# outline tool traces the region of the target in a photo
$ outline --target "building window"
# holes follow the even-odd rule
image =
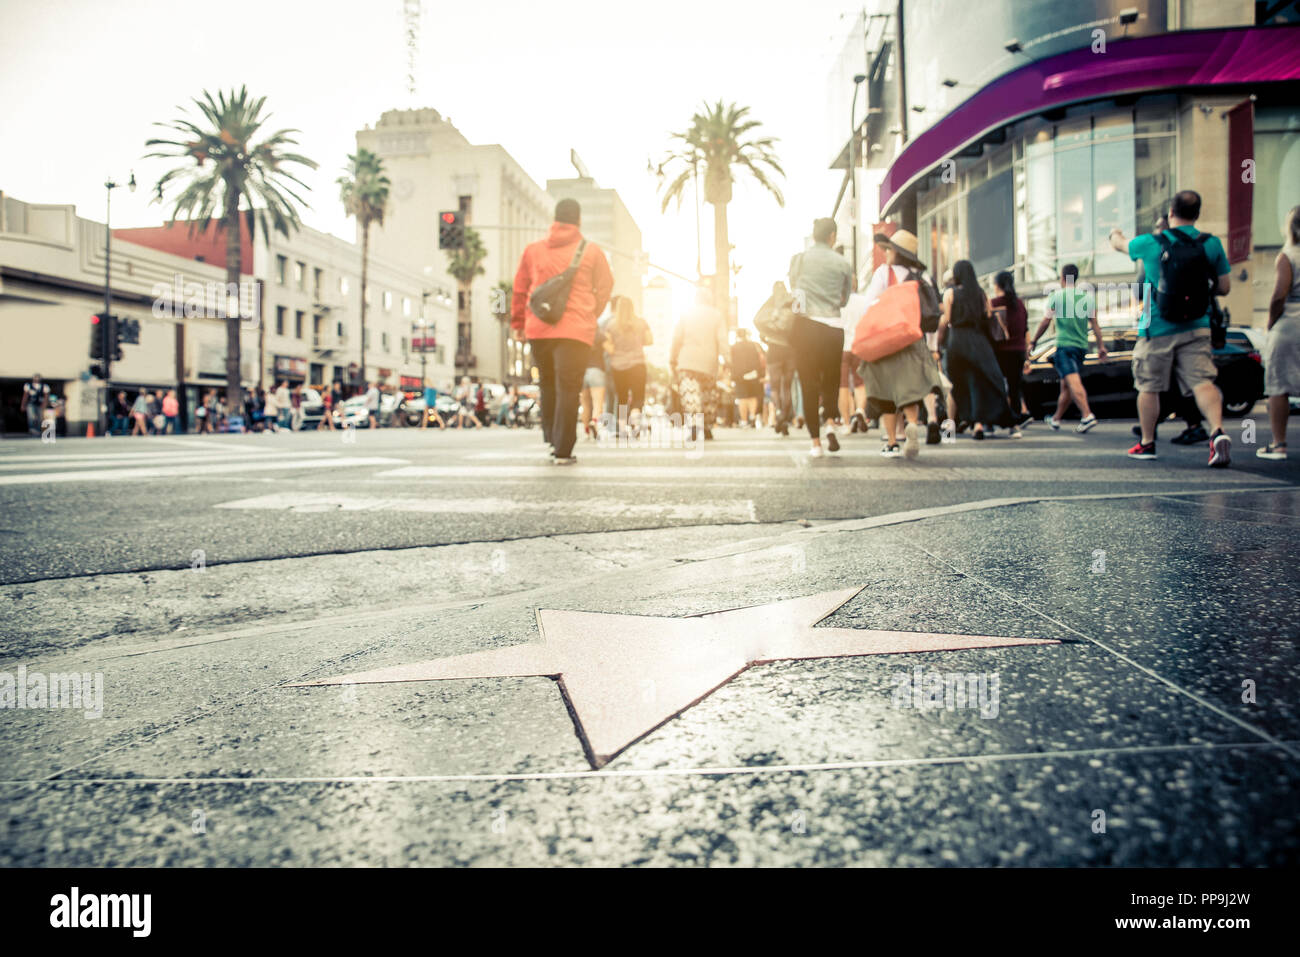
[[[344,329],[342,321],[336,323],[336,334],[339,340],[342,341],[344,337]]]
[[[384,291],[382,298],[383,308],[386,311],[391,311],[392,305],[392,293],[389,291]]]
[[[1254,148],[1256,163],[1256,182],[1253,190],[1252,241],[1255,246],[1277,248],[1283,244],[1282,231],[1288,210],[1296,203],[1295,183],[1300,180],[1300,108],[1295,107],[1257,108],[1254,127]]]
[[[410,317],[411,313],[411,301],[409,297],[403,297],[402,302],[402,313],[404,317]]]
[[[323,286],[323,269],[319,268],[315,268],[313,274],[313,292],[314,298],[318,301],[320,300]]]
[[[299,339],[303,339],[304,319],[304,311],[295,311],[295,338]]]
[[[463,214],[463,222],[467,224],[471,222],[472,218],[472,207],[473,197],[468,195],[463,195],[458,198],[459,211]]]
[[[276,274],[277,284],[283,286],[286,282],[287,257],[281,255],[276,255]]]
[[[285,335],[285,330],[286,308],[282,306],[276,306],[276,325],[275,327],[276,335],[281,336]]]
[[[386,354],[389,350],[389,334],[385,332],[381,334],[381,348]]]
[[[296,287],[300,290],[305,290],[306,263],[295,261],[294,270],[294,280]]]
[[[346,296],[349,292],[349,282],[347,276],[339,276],[339,290],[341,295]]]

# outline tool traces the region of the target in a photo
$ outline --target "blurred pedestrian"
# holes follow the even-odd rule
[[[940,335],[948,340],[948,364],[955,404],[972,427],[972,437],[977,440],[985,439],[985,426],[1013,427],[1011,408],[1007,403],[1006,386],[990,338],[991,309],[987,295],[980,286],[971,262],[964,259],[953,264],[954,286],[943,297]]]
[[[827,419],[826,439],[828,451],[838,452],[839,444],[830,421],[836,415],[845,331],[842,310],[847,303],[853,284],[852,269],[845,258],[834,251],[837,228],[834,219],[822,218],[814,222],[812,247],[791,259],[790,286],[794,296],[796,315],[791,337],[800,383],[805,421],[811,440],[810,456],[817,457],[824,455],[821,442],[822,415]]]
[[[995,277],[995,285],[999,294],[990,301],[992,309],[1004,318],[1007,338],[994,344],[996,358],[1005,380],[1008,402],[1018,426],[1030,417],[1021,413],[1023,404],[1021,382],[1027,351],[1027,311],[1015,288],[1013,273],[1001,270]]]
[[[174,390],[168,390],[161,400],[161,413],[166,420],[165,433],[174,434],[179,431],[179,404],[177,396]]]
[[[762,350],[750,338],[748,329],[738,328],[735,333],[736,340],[730,347],[730,365],[738,407],[738,426],[746,428],[758,428],[759,403],[763,393],[763,384],[766,368]]]
[[[873,361],[862,361],[860,369],[866,392],[879,412],[884,434],[881,456],[916,458],[920,449],[919,424],[920,405],[927,395],[941,384],[938,366],[923,336],[900,350]],[[874,306],[891,286],[911,280],[931,287],[917,254],[918,241],[911,232],[899,229],[891,235],[875,234],[875,243],[883,250],[885,262],[874,271],[864,294],[864,314]],[[905,420],[904,442],[901,448],[898,439],[898,417],[901,413]]]
[[[36,373],[23,387],[23,405],[25,410],[29,435],[40,435],[45,414],[50,398],[50,392],[48,384],[43,381],[40,374]]]
[[[685,311],[675,328],[670,354],[670,371],[678,392],[683,424],[688,431],[691,441],[696,441],[702,424],[703,438],[711,441],[717,400],[716,387],[720,360],[728,351],[726,323],[720,312],[711,305],[712,297],[708,286],[701,284],[697,286],[695,303]]]
[[[1258,458],[1284,461],[1287,457],[1287,431],[1290,396],[1300,394],[1300,206],[1293,206],[1289,212],[1283,231],[1284,245],[1275,260],[1275,285],[1270,299],[1268,329],[1263,355],[1272,442],[1257,451]]]
[[[543,435],[557,465],[573,465],[580,395],[600,316],[605,310],[614,282],[606,257],[599,247],[586,241],[581,232],[581,206],[575,199],[565,198],[558,201],[548,236],[525,247],[514,279],[511,324],[516,337],[528,338],[539,373]],[[534,305],[548,313],[540,317],[532,311]],[[565,291],[564,275],[570,277]]]
[[[605,328],[610,376],[613,381],[614,418],[616,422],[626,421],[633,434],[637,433],[645,397],[647,374],[644,348],[654,343],[653,334],[647,322],[635,314],[633,301],[627,296],[615,296],[611,301],[612,315]],[[620,415],[620,407],[626,411],[626,415]]]

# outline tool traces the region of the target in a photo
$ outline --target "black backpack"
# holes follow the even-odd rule
[[[540,319],[550,325],[557,325],[566,309],[573,281],[579,267],[587,243],[587,239],[582,239],[578,244],[569,267],[562,273],[548,279],[534,289],[529,300],[529,309]]]
[[[1204,247],[1211,234],[1202,233],[1193,239],[1175,230],[1154,236],[1162,249],[1159,261],[1159,278],[1156,293],[1156,302],[1161,316],[1168,322],[1179,324],[1195,322],[1205,316],[1209,310],[1216,277]],[[1172,243],[1169,238],[1171,234],[1175,238]]]
[[[938,329],[941,316],[941,308],[938,294],[933,285],[919,270],[909,269],[908,280],[915,280],[918,284],[918,295],[920,311],[920,325],[922,333],[935,333]]]

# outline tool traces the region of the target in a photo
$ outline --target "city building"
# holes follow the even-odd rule
[[[490,292],[500,284],[512,282],[524,246],[546,234],[553,217],[554,201],[500,145],[475,145],[434,109],[384,111],[376,126],[356,132],[356,145],[378,155],[392,184],[383,226],[371,227],[371,250],[384,261],[396,263],[417,274],[428,268],[445,275],[448,251],[439,248],[439,213],[459,209],[467,225],[479,233],[487,252],[483,273],[463,288],[453,282],[459,314],[454,340],[448,339],[448,357],[456,373],[501,381],[514,371],[515,359],[509,341],[508,313]]]
[[[439,387],[450,384],[453,373],[447,344],[454,333],[454,283],[443,271],[413,271],[372,254],[369,261],[363,371],[361,316],[361,246],[305,226],[287,236],[275,232],[252,243],[244,225],[244,272],[259,283],[261,316],[254,343],[255,365],[251,384],[268,387],[281,381],[318,387],[336,381],[355,391],[368,380],[413,391],[421,388],[421,347],[428,343],[432,350],[424,354],[425,378]],[[192,233],[184,222],[169,226],[114,230],[114,237],[220,267],[224,277],[225,257],[224,229]]]
[[[222,267],[133,243],[114,241],[111,245],[111,313],[139,323],[139,343],[122,345],[122,359],[111,364],[109,382],[90,377],[92,316],[104,314],[105,225],[78,216],[72,205],[30,204],[0,192],[0,365],[0,404],[5,432],[25,432],[27,427],[21,408],[22,383],[38,372],[63,404],[59,433],[83,434],[89,424],[102,431],[106,391],[127,391],[131,399],[139,389],[177,389],[184,414],[191,414],[201,390],[224,387],[226,376],[225,272]],[[240,340],[244,381],[253,383],[257,375],[257,331],[253,322],[245,322]],[[157,308],[164,298],[170,307],[178,276],[186,290],[180,310]]]
[[[1241,0],[1092,0],[1071,4],[1007,0],[977,5],[961,0],[904,0],[870,7],[853,27],[846,64],[837,63],[830,79],[852,97],[853,75],[864,75],[866,106],[837,128],[859,132],[856,145],[841,134],[839,154],[860,163],[859,197],[872,176],[878,177],[876,217],[918,234],[923,258],[937,277],[959,259],[970,258],[982,280],[1010,268],[1024,297],[1039,297],[1067,261],[1078,264],[1082,279],[1118,286],[1132,281],[1135,269],[1127,257],[1110,249],[1107,235],[1117,226],[1129,237],[1148,231],[1178,189],[1196,189],[1204,199],[1199,227],[1222,237],[1233,266],[1231,293],[1223,299],[1235,322],[1263,324],[1284,212],[1300,200],[1300,14],[1295,5]]]
[[[555,201],[567,198],[578,200],[582,210],[582,230],[585,237],[602,246],[606,253],[614,279],[613,294],[631,297],[638,315],[643,314],[642,286],[648,266],[648,260],[642,246],[642,233],[615,189],[599,187],[575,153],[571,150],[571,160],[579,175],[573,178],[548,180],[546,190]]]

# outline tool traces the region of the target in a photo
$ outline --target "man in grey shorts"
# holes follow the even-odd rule
[[[1203,272],[1204,292],[1226,294],[1230,287],[1230,266],[1219,238],[1199,232],[1195,226],[1201,207],[1201,196],[1192,190],[1179,191],[1171,205],[1168,230],[1127,240],[1119,229],[1111,230],[1110,241],[1113,248],[1143,262],[1148,291],[1144,298],[1150,311],[1141,321],[1132,359],[1142,437],[1128,454],[1136,459],[1155,459],[1155,433],[1161,394],[1168,388],[1171,374],[1175,375],[1183,394],[1193,396],[1210,429],[1209,467],[1223,468],[1229,466],[1231,441],[1222,428],[1222,396],[1215,383],[1217,372],[1212,355],[1209,308],[1198,319],[1176,322],[1163,315],[1160,303],[1169,277],[1168,264],[1174,244],[1198,243],[1204,253],[1190,266],[1181,267],[1184,272],[1193,269]],[[1150,289],[1159,282],[1154,295]]]

